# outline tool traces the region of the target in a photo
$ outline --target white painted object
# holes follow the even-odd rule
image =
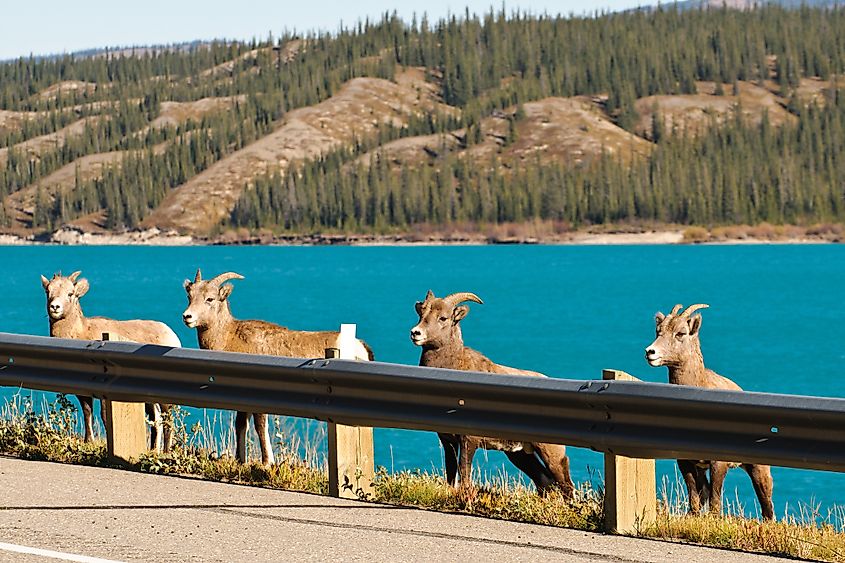
[[[0,543],[0,550],[14,553],[37,556],[38,557],[83,563],[121,563],[117,561],[62,552],[38,548],[8,543]]]
[[[336,497],[356,499],[369,498],[373,494],[374,463],[373,428],[349,426],[333,422],[327,424],[328,437],[329,495]],[[356,324],[341,324],[336,344],[339,359],[369,361],[369,354],[361,341],[356,338]]]
[[[356,324],[341,324],[336,346],[339,350],[339,358],[351,360],[368,360],[368,354],[361,341],[356,338]]]

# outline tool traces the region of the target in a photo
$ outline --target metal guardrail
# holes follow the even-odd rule
[[[845,472],[845,400],[841,399],[713,390],[656,383],[505,376],[383,363],[340,360],[306,360],[156,346],[122,342],[81,341],[0,333],[0,385],[88,395],[118,401],[157,402],[304,417],[352,425],[424,430],[566,444],[629,457],[650,458],[715,459]]]

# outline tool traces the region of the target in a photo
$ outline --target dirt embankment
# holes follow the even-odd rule
[[[96,83],[76,80],[65,80],[52,85],[39,92],[36,96],[41,100],[48,100],[74,93],[79,94],[85,93],[90,94],[97,90],[98,86]]]
[[[246,95],[224,97],[209,97],[194,101],[186,102],[177,102],[167,101],[161,103],[159,115],[150,123],[149,127],[156,129],[164,128],[170,126],[176,127],[185,123],[189,120],[199,121],[204,116],[210,113],[231,109],[236,103],[243,103],[246,99]]]
[[[7,209],[12,213],[13,221],[11,232],[25,235],[30,228],[38,191],[43,190],[48,199],[52,200],[60,192],[68,192],[75,187],[77,179],[83,182],[101,178],[106,168],[119,165],[124,158],[133,151],[114,151],[112,152],[91,154],[78,158],[38,181],[8,196],[6,202]],[[148,129],[182,125],[190,119],[197,120],[210,113],[231,109],[235,104],[244,100],[246,96],[230,96],[232,97],[206,98],[189,102],[163,102],[158,117],[135,135],[144,135]],[[67,137],[80,134],[84,129],[84,123],[77,122],[57,133],[33,139],[15,146],[15,148],[26,150],[34,159],[45,150],[60,146]],[[97,220],[89,217],[83,217],[70,224],[98,232]],[[158,145],[153,149],[156,154],[161,154],[170,143],[166,142]],[[4,149],[0,149],[0,164],[3,164]]]
[[[486,166],[493,161],[510,167],[523,161],[532,162],[538,159],[543,163],[561,162],[574,167],[589,162],[602,154],[616,155],[625,162],[650,154],[653,148],[652,143],[619,127],[588,97],[563,98],[553,97],[523,104],[525,117],[516,123],[516,141],[506,146],[506,138],[509,133],[509,117],[517,108],[482,119],[482,138],[480,143],[464,148],[466,130],[462,129],[448,133],[404,138],[387,143],[363,155],[359,158],[360,163],[367,164],[377,155],[386,158],[394,165],[411,165],[425,162],[447,152],[453,152]]]
[[[640,135],[651,138],[653,134],[653,123],[655,111],[662,122],[663,130],[666,134],[699,134],[713,127],[719,126],[735,116],[737,111],[741,111],[742,117],[750,123],[759,124],[765,114],[771,124],[775,126],[794,123],[798,118],[785,109],[787,101],[776,94],[770,89],[748,82],[738,81],[739,92],[735,94],[733,84],[722,84],[723,95],[717,95],[717,85],[712,82],[697,82],[698,93],[687,95],[659,95],[642,98],[636,101],[635,107],[640,117],[634,130]]]
[[[30,139],[12,146],[11,149],[18,153],[26,155],[31,159],[34,159],[49,151],[55,150],[62,147],[68,138],[81,136],[89,124],[93,126],[97,121],[105,117],[99,116],[91,116],[74,122],[58,131]],[[4,167],[7,161],[10,148],[9,147],[0,148],[0,167]]]
[[[257,176],[271,169],[285,169],[293,162],[315,157],[354,139],[373,134],[381,122],[400,126],[406,124],[412,115],[432,111],[455,111],[437,102],[430,93],[430,85],[425,83],[421,72],[408,71],[410,75],[394,82],[373,78],[356,78],[345,84],[335,95],[321,103],[289,112],[278,128],[257,141],[219,161],[172,192],[144,222],[146,227],[174,228],[182,232],[202,235],[209,232],[230,214],[245,185]]]
[[[20,236],[12,234],[0,234],[0,246],[42,244],[83,245],[141,245],[164,246],[213,245],[371,246],[427,246],[506,245],[636,245],[719,244],[732,245],[763,244],[811,244],[840,243],[845,241],[844,235],[831,232],[814,232],[810,229],[796,231],[794,235],[758,236],[743,233],[733,236],[718,228],[701,240],[689,240],[686,230],[648,230],[636,232],[592,232],[588,230],[538,236],[499,234],[493,234],[475,231],[469,232],[450,230],[426,233],[405,233],[385,235],[363,234],[313,234],[283,235],[261,234],[225,235],[210,238],[181,235],[176,230],[164,231],[154,228],[120,232],[92,232],[73,226],[67,226],[46,237]]]

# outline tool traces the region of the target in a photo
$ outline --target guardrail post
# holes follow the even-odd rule
[[[606,453],[604,457],[605,477],[605,494],[604,501],[606,530],[612,533],[625,534],[634,533],[639,529],[655,521],[656,511],[656,488],[655,461],[651,459],[637,459]],[[603,370],[602,375],[603,380],[640,381],[623,371],[616,370]]]
[[[328,448],[329,494],[334,497],[358,499],[366,497],[372,493],[372,485],[374,478],[373,431],[372,427],[358,427],[328,422]],[[355,340],[356,324],[342,324],[336,348],[326,348],[326,358],[333,358],[367,360],[356,355],[357,345]]]
[[[112,401],[104,396],[101,400],[102,404],[102,411],[107,439],[107,450],[109,458],[113,461],[126,464],[131,463],[132,458],[136,459],[147,450],[146,420],[144,403],[135,403]],[[125,341],[129,340],[116,335],[108,333],[102,333],[102,341]]]

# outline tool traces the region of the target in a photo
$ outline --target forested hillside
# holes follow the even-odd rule
[[[125,50],[82,58],[22,59],[0,65],[0,224],[6,233],[44,233],[69,223],[89,231],[160,227],[206,237],[234,228],[280,232],[404,232],[425,225],[516,223],[540,219],[577,226],[644,221],[697,225],[776,223],[805,224],[845,221],[845,98],[840,91],[845,62],[845,9],[801,8],[793,11],[771,6],[754,10],[682,10],[667,8],[576,18],[497,13],[405,22],[390,16],[333,34],[292,35],[248,43],[211,43],[173,50]]]

